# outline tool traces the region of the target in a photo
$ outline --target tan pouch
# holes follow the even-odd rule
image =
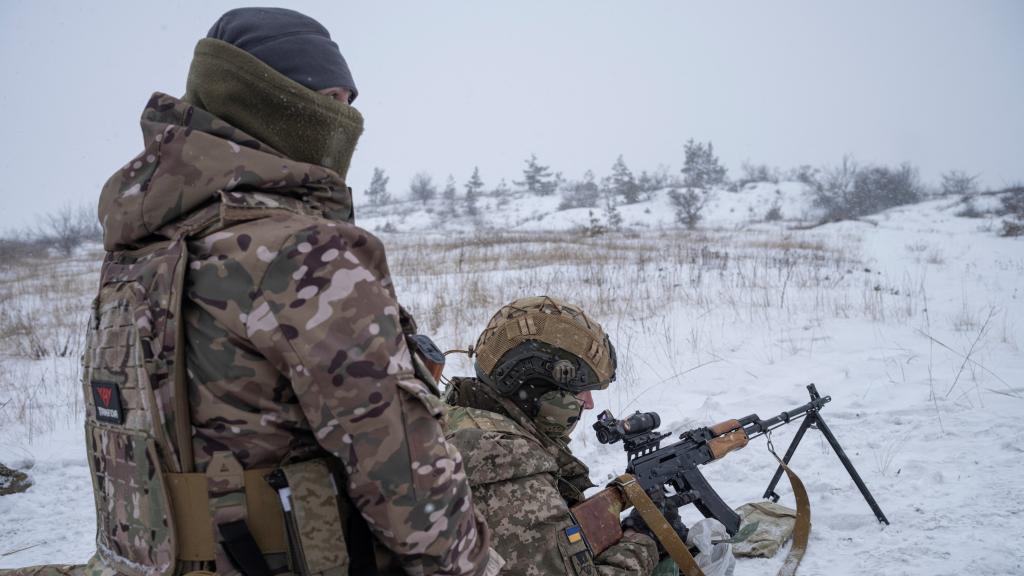
[[[741,525],[746,525],[757,521],[758,527],[750,537],[742,542],[733,544],[733,554],[738,557],[773,557],[792,535],[796,524],[797,511],[770,501],[764,501],[745,504],[736,510],[742,520]]]
[[[284,512],[289,543],[289,557],[293,573],[302,576],[342,576],[348,574],[350,560],[343,531],[344,519],[350,512],[345,499],[339,496],[339,489],[334,475],[324,459],[316,459],[282,467],[276,481],[272,481],[279,494]],[[286,486],[280,481],[283,474]]]

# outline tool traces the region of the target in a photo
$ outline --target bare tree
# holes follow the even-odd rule
[[[942,174],[941,191],[941,195],[972,195],[977,192],[977,181],[980,175],[970,175],[965,172],[956,170],[952,170]]]
[[[410,183],[410,195],[412,199],[421,201],[424,205],[438,194],[431,176],[423,171],[414,175]]]
[[[54,248],[63,256],[71,256],[76,248],[86,241],[98,241],[102,239],[102,231],[95,213],[87,207],[74,208],[68,204],[60,209],[44,215],[38,225],[36,234],[40,240],[50,244]]]
[[[778,184],[780,180],[780,171],[776,168],[770,167],[765,164],[755,164],[745,160],[741,165],[741,176],[736,182],[737,190],[742,190],[747,184],[764,182],[769,183]]]

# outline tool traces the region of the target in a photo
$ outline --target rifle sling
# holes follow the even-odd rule
[[[809,500],[805,487],[799,478],[776,454],[772,452],[779,464],[786,473],[793,489],[797,507],[797,514],[793,534],[793,542],[789,552],[782,566],[776,576],[793,576],[797,569],[806,551],[811,525],[811,518]]]
[[[615,485],[621,489],[627,500],[638,512],[642,518],[678,566],[685,576],[705,576],[686,546],[641,486],[631,474],[623,474],[614,481]]]

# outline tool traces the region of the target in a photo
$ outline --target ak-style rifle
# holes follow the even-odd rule
[[[638,412],[622,420],[616,420],[608,410],[600,414],[594,426],[599,443],[608,444],[622,441],[628,460],[626,471],[655,502],[665,502],[676,509],[692,502],[705,517],[713,517],[721,522],[732,537],[740,530],[740,517],[724,501],[705,479],[699,468],[747,445],[751,440],[767,434],[802,417],[803,421],[782,462],[787,465],[807,429],[813,426],[822,432],[848,471],[880,522],[889,523],[842,448],[821,417],[820,411],[832,398],[818,394],[814,384],[807,386],[811,402],[764,420],[756,414],[682,432],[678,441],[664,447],[660,444],[672,433],[657,431],[661,419],[656,412]],[[621,487],[613,485],[574,507],[571,512],[582,528],[594,554],[598,554],[622,537],[618,514],[629,505]],[[774,489],[784,470],[781,464],[764,495],[765,499],[779,500]],[[665,487],[671,487],[672,493],[668,494]]]

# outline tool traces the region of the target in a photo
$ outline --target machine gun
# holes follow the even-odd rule
[[[832,398],[818,394],[813,383],[807,386],[811,399],[809,403],[767,419],[761,419],[755,414],[706,427],[695,428],[681,434],[678,441],[662,448],[661,443],[672,434],[657,431],[661,419],[655,412],[637,413],[618,421],[607,410],[600,415],[594,426],[599,442],[606,444],[622,441],[627,455],[628,463],[626,471],[654,501],[663,501],[676,508],[693,503],[704,516],[718,519],[733,537],[740,529],[740,517],[728,506],[707,481],[698,467],[722,458],[730,452],[745,447],[751,439],[767,435],[773,430],[802,417],[803,422],[782,461],[787,465],[807,429],[813,426],[822,432],[846,468],[880,522],[889,523],[834,436],[821,418],[820,411]],[[622,537],[617,515],[628,503],[620,487],[612,486],[574,507],[573,512],[596,555]],[[778,501],[774,489],[783,471],[781,464],[763,497]],[[666,496],[666,486],[671,487],[675,493]]]

